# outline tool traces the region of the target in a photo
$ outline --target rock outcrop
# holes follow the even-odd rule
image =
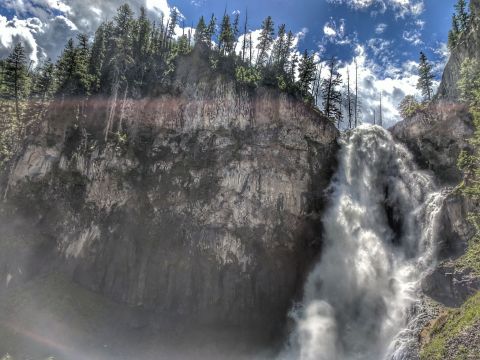
[[[474,130],[471,117],[466,106],[459,104],[441,101],[431,104],[425,112],[421,112],[393,126],[390,130],[395,138],[406,145],[413,155],[421,168],[432,171],[440,185],[456,186],[462,179],[462,175],[457,166],[457,160],[461,151],[471,149],[468,140],[473,134]]]
[[[460,78],[460,71],[462,63],[467,59],[480,59],[480,0],[471,0],[472,17],[473,19],[471,28],[466,32],[462,34],[456,46],[452,51],[448,62],[445,68],[437,94],[437,98],[442,100],[453,101],[458,100],[460,96],[457,85],[458,81]]]
[[[320,213],[325,203],[325,192],[335,167],[338,132],[330,122],[312,109],[293,97],[268,88],[248,89],[223,76],[214,74],[193,56],[180,63],[175,80],[175,95],[164,95],[138,100],[93,98],[87,101],[60,102],[52,104],[48,117],[26,145],[14,164],[9,179],[3,220],[22,217],[29,226],[25,229],[15,228],[17,237],[30,238],[35,234],[53,260],[79,284],[118,302],[150,312],[155,319],[166,318],[201,324],[219,324],[249,329],[265,337],[278,333],[312,259],[321,247]],[[4,275],[13,274],[22,265],[13,256],[5,261]],[[14,274],[8,283],[1,283],[0,287],[14,286],[16,278]],[[28,261],[34,264],[42,261],[31,255]]]

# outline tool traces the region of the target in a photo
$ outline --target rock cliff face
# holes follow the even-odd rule
[[[457,166],[457,160],[461,151],[469,149],[468,139],[472,136],[474,130],[471,117],[466,107],[460,104],[440,101],[429,106],[425,113],[420,113],[395,125],[390,129],[394,137],[405,144],[415,157],[418,164],[424,169],[433,171],[439,184],[453,186],[457,185],[462,179],[462,175]]]
[[[474,130],[471,117],[464,105],[443,101],[439,101],[430,105],[426,112],[418,114],[397,124],[390,129],[395,138],[404,143],[414,155],[419,166],[433,172],[439,186],[445,188],[448,193],[443,205],[441,227],[436,230],[438,234],[438,253],[440,264],[423,282],[422,287],[425,294],[447,306],[459,306],[480,288],[480,281],[467,270],[457,271],[452,261],[463,255],[468,247],[468,243],[475,233],[474,227],[468,222],[468,214],[479,207],[475,202],[465,198],[458,192],[452,189],[462,181],[462,175],[457,166],[457,160],[461,151],[470,149],[469,139],[473,134]]]
[[[438,90],[437,97],[440,99],[453,101],[458,100],[460,95],[458,91],[457,84],[460,77],[460,71],[463,61],[469,58],[474,59],[480,58],[480,0],[471,0],[472,15],[474,19],[472,28],[460,37],[458,45],[453,50],[444,71],[441,83]]]
[[[32,275],[46,264],[57,264],[82,286],[120,302],[166,317],[205,324],[221,324],[259,330],[259,334],[269,336],[280,328],[309,264],[321,246],[320,212],[325,202],[325,191],[335,166],[337,130],[331,123],[298,100],[270,89],[251,90],[239,87],[229,79],[202,69],[203,65],[185,60],[179,66],[175,81],[175,95],[165,95],[139,100],[93,98],[86,102],[59,102],[52,105],[48,116],[17,158],[10,175],[2,219],[11,229],[11,238],[20,237],[28,250],[23,258],[5,255],[3,275],[10,279],[0,285],[3,291],[20,281],[19,269],[28,261]],[[9,220],[21,217],[25,221],[17,227]],[[105,128],[110,131],[105,142]]]

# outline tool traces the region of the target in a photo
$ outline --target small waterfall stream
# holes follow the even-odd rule
[[[408,359],[407,351],[410,342],[415,341],[409,328],[409,311],[417,300],[419,282],[422,275],[435,261],[434,231],[443,197],[437,192],[429,175],[417,169],[409,152],[402,146],[396,143],[388,132],[377,126],[362,126],[343,135],[338,169],[331,186],[331,203],[324,216],[324,246],[321,257],[309,276],[304,288],[303,303],[293,309],[291,315],[295,321],[295,328],[280,359],[297,360],[359,360]]]

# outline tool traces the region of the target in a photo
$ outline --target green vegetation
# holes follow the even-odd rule
[[[455,7],[455,12],[452,16],[452,28],[449,32],[448,39],[448,45],[451,50],[456,47],[462,34],[468,30],[470,26],[471,18],[470,14],[468,13],[466,1],[464,0],[457,0]]]
[[[69,39],[56,63],[48,59],[37,65],[28,62],[24,46],[20,43],[16,44],[7,59],[0,59],[0,169],[7,164],[26,136],[40,121],[48,109],[51,100],[73,98],[78,105],[77,114],[82,102],[92,96],[100,95],[115,99],[138,98],[172,92],[173,78],[179,59],[190,54],[194,50],[203,57],[213,70],[229,76],[242,85],[250,87],[269,86],[291,94],[320,109],[339,126],[343,119],[343,113],[348,108],[348,127],[353,127],[353,113],[356,127],[358,117],[358,84],[355,82],[355,95],[350,90],[350,77],[346,94],[341,91],[342,82],[337,70],[336,59],[329,61],[330,76],[326,79],[321,77],[322,63],[313,53],[305,50],[301,56],[295,46],[295,35],[282,24],[276,28],[273,19],[269,16],[262,22],[258,44],[254,47],[246,13],[242,25],[239,13],[232,16],[225,12],[219,23],[213,14],[208,21],[202,16],[198,22],[193,37],[191,29],[183,29],[180,36],[179,12],[173,9],[168,19],[161,18],[155,22],[149,20],[145,9],[141,8],[137,18],[128,3],[119,7],[113,19],[103,22],[96,31],[92,42],[86,34],[79,34],[76,39]],[[112,134],[109,123],[105,132],[106,140]]]
[[[475,275],[480,276],[480,241],[478,236],[470,240],[469,246],[466,253],[460,258],[456,260],[456,266],[461,269],[470,269]]]
[[[415,97],[411,95],[408,95],[400,102],[399,107],[400,115],[404,118],[410,118],[417,114],[417,113],[424,112],[426,109],[426,104],[417,101]]]
[[[464,172],[464,179],[459,188],[463,195],[475,200],[480,200],[480,63],[476,60],[466,59],[462,65],[460,82],[458,84],[462,99],[469,107],[472,114],[475,129],[473,137],[469,141],[473,150],[472,152],[462,151],[457,161],[458,167]],[[480,276],[480,213],[471,213],[469,217],[470,222],[475,226],[477,233],[471,240],[466,253],[456,261],[456,265],[460,268],[468,268]]]
[[[425,115],[428,104],[433,100],[433,82],[435,77],[432,72],[433,67],[428,60],[424,52],[420,52],[418,73],[419,77],[417,84],[417,89],[421,91],[423,97],[422,101],[418,101],[413,95],[407,95],[400,103],[398,107],[400,114],[404,119],[413,117],[415,115],[420,113]]]
[[[433,92],[433,84],[434,76],[432,72],[432,65],[428,61],[426,55],[422,52],[420,52],[419,67],[418,74],[419,72],[419,79],[417,84],[417,88],[421,91],[424,101],[428,102],[432,100]]]
[[[459,346],[458,349],[450,349],[452,341],[460,336],[471,327],[480,323],[480,291],[475,296],[471,297],[460,309],[449,309],[446,313],[441,316],[434,322],[429,330],[429,341],[423,347],[420,354],[421,360],[442,360],[446,358],[447,350],[450,352],[456,351],[458,359],[470,359],[469,355],[476,355],[472,353],[479,350],[475,348],[468,348]]]
[[[464,195],[474,200],[480,199],[480,63],[476,60],[466,59],[462,65],[461,72],[461,77],[458,84],[461,95],[461,99],[468,105],[473,116],[473,120],[475,129],[473,136],[469,141],[473,150],[472,152],[462,151],[458,160],[458,167],[464,172],[464,180],[458,188]],[[468,267],[480,274],[480,213],[473,213],[468,217],[477,230],[477,235],[472,239],[467,253],[457,262],[461,267]]]

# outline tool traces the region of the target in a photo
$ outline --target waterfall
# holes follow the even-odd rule
[[[279,357],[283,360],[362,360],[407,359],[406,350],[413,340],[412,331],[408,331],[409,313],[417,299],[419,284],[422,275],[435,261],[435,226],[443,198],[442,194],[436,192],[432,180],[428,174],[417,169],[410,153],[401,145],[396,143],[388,132],[377,126],[362,126],[343,135],[339,159],[339,166],[331,185],[331,202],[323,218],[324,232],[324,243],[321,257],[306,281],[302,303],[291,311],[295,326],[285,350]]]

